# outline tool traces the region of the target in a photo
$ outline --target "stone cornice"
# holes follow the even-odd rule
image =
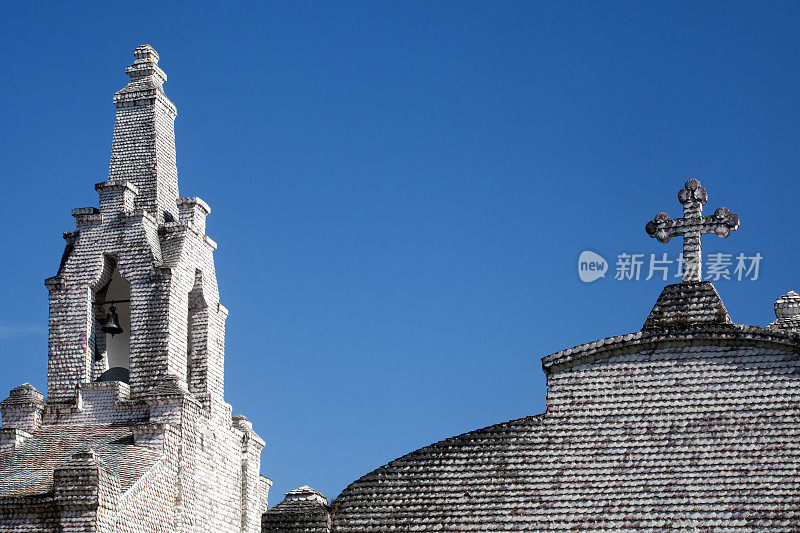
[[[610,337],[556,352],[542,359],[542,367],[545,373],[549,375],[577,365],[603,360],[617,354],[632,353],[655,347],[696,345],[731,346],[777,346],[800,353],[800,334],[757,326],[743,325],[711,324],[713,325],[695,325],[685,328],[672,328],[654,329]]]

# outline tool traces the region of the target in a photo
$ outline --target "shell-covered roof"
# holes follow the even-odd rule
[[[472,431],[417,450],[357,479],[328,506],[306,500],[302,511],[294,504],[295,517],[313,512],[318,518],[313,527],[289,521],[282,503],[265,515],[263,531],[366,532],[409,531],[523,531],[595,529],[627,531],[665,528],[738,531],[788,530],[800,522],[800,335],[796,330],[733,324],[712,285],[703,282],[667,287],[642,331],[584,344],[542,358],[548,378],[546,413]]]

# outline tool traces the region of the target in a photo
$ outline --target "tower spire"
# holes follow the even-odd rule
[[[164,95],[163,84],[167,78],[166,73],[158,66],[159,54],[147,43],[136,48],[134,52],[135,61],[125,69],[130,79],[127,85],[114,95],[116,114],[108,180],[115,183],[126,181],[135,186],[138,191],[135,202],[137,208],[145,209],[159,221],[178,219],[178,182],[176,162],[174,132],[174,120],[177,114],[176,106]]]

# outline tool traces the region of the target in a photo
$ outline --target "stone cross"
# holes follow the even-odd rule
[[[739,216],[730,212],[724,207],[718,208],[713,215],[702,216],[702,206],[708,201],[708,194],[697,179],[690,179],[678,193],[678,198],[684,209],[684,217],[677,219],[671,219],[667,213],[660,213],[646,225],[646,233],[660,242],[665,243],[675,236],[683,237],[683,282],[702,281],[701,235],[715,233],[719,238],[724,238],[739,227]]]

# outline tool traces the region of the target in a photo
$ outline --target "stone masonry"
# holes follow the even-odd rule
[[[665,287],[640,331],[606,338],[557,352],[541,359],[547,379],[547,407],[544,413],[502,423],[459,435],[411,452],[359,478],[331,502],[308,486],[292,491],[262,518],[263,533],[369,533],[420,531],[473,532],[498,531],[655,531],[800,532],[800,296],[793,290],[775,301],[776,320],[767,327],[734,324],[714,285],[702,280],[701,235],[713,233],[724,238],[739,227],[739,217],[722,207],[709,217],[701,214],[708,195],[694,178],[678,193],[685,217],[674,220],[662,212],[646,225],[646,233],[664,243],[674,236],[684,237],[684,276],[682,282]]]
[[[197,197],[179,198],[173,124],[177,110],[162,90],[166,77],[151,46],[143,44],[126,70],[130,83],[115,95],[116,117],[108,179],[96,185],[100,207],[75,208],[76,230],[65,233],[66,246],[56,275],[45,282],[49,293],[48,397],[27,383],[13,389],[0,406],[0,532],[193,533],[345,533],[431,531],[771,531],[800,531],[800,295],[791,290],[774,303],[776,320],[766,327],[735,324],[713,285],[702,277],[701,236],[712,233],[724,238],[739,227],[739,217],[722,207],[703,217],[708,195],[698,180],[690,179],[678,194],[685,216],[674,220],[662,212],[647,224],[646,232],[661,242],[683,237],[684,280],[664,289],[640,330],[562,350],[541,359],[547,382],[547,412],[465,433],[414,451],[357,479],[331,502],[308,485],[287,493],[285,500],[267,511],[269,480],[260,475],[260,456],[265,444],[244,415],[233,415],[224,398],[224,340],[227,311],[220,302],[213,257],[216,246],[204,229],[210,207]]]
[[[224,339],[227,310],[220,302],[213,257],[216,243],[204,233],[209,206],[198,197],[179,198],[173,123],[178,112],[162,89],[167,76],[158,65],[159,56],[149,44],[135,48],[135,62],[125,70],[131,81],[114,96],[116,115],[108,179],[96,185],[100,206],[74,209],[76,229],[65,233],[66,247],[57,274],[45,281],[49,294],[48,398],[28,384],[15,388],[0,405],[0,532],[235,532],[259,532],[270,480],[260,476],[260,454],[265,444],[243,415],[233,416],[224,398]],[[121,342],[103,330],[112,305],[129,312]]]

